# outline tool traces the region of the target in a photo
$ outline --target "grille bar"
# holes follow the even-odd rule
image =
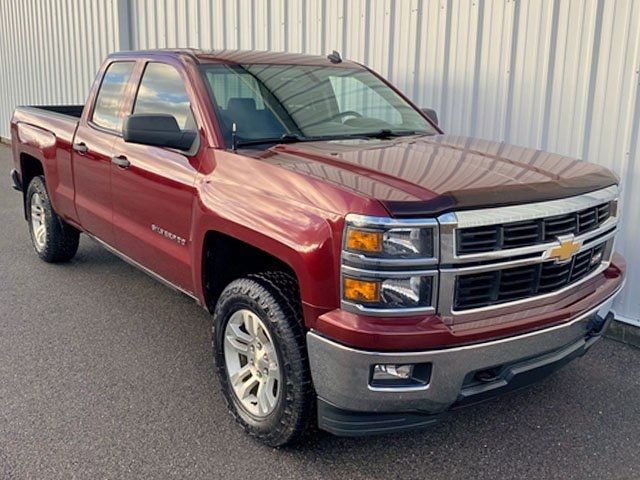
[[[612,210],[611,201],[590,208],[562,215],[525,221],[458,229],[456,241],[456,252],[460,255],[480,253],[536,245],[554,241],[558,236],[570,234],[580,235],[596,229],[611,217]]]
[[[558,264],[552,261],[530,265],[474,274],[461,275],[456,278],[454,296],[454,310],[462,310],[490,306],[553,292],[580,280],[599,267],[606,242],[576,254],[568,263]]]

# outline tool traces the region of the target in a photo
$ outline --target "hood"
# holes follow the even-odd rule
[[[455,210],[501,206],[558,199],[590,192],[616,184],[619,180],[606,168],[561,155],[490,141],[450,135],[405,137],[389,140],[342,140],[278,145],[261,154],[265,160],[306,175],[314,177],[379,201],[394,216],[436,215]]]

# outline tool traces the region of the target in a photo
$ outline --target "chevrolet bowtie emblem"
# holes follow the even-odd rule
[[[562,263],[568,261],[579,250],[583,242],[575,240],[573,235],[559,236],[558,239],[560,245],[551,248],[546,251],[546,259],[554,260],[558,263]]]

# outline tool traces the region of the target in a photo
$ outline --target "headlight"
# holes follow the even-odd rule
[[[437,285],[437,251],[438,225],[435,219],[403,220],[355,215],[347,215],[343,242],[341,288],[343,308],[361,313],[373,315],[408,315],[435,311],[434,296]]]
[[[402,225],[403,222],[388,221],[388,223],[374,224],[366,217],[353,215],[348,217],[344,241],[344,250],[351,253],[364,255],[370,257],[396,259],[435,259],[435,242],[437,223],[429,220],[417,222],[407,221],[407,225]]]
[[[364,279],[355,278],[345,274],[343,278],[343,296],[344,300],[360,304],[368,308],[392,309],[430,307],[432,298],[433,276],[411,276],[395,278]]]
[[[347,227],[345,245],[347,251],[400,258],[421,257],[433,257],[433,228],[393,228],[386,230],[375,230],[352,227]]]

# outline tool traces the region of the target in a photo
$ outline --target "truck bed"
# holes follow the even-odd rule
[[[80,105],[40,105],[26,106],[22,108],[27,108],[43,110],[56,113],[63,115],[79,118],[81,117],[84,107],[81,103]]]
[[[54,105],[50,106],[20,106],[15,109],[11,124],[15,125],[18,136],[17,140],[22,144],[32,144],[35,138],[40,139],[32,146],[42,147],[44,138],[49,137],[48,144],[56,144],[61,141],[65,143],[71,143],[84,107],[80,105]]]
[[[15,109],[11,123],[15,168],[23,178],[23,161],[30,156],[40,161],[47,176],[47,185],[52,202],[58,211],[67,219],[71,219],[75,209],[73,204],[74,198],[71,146],[83,109],[83,105],[57,105],[53,106],[20,106]]]

